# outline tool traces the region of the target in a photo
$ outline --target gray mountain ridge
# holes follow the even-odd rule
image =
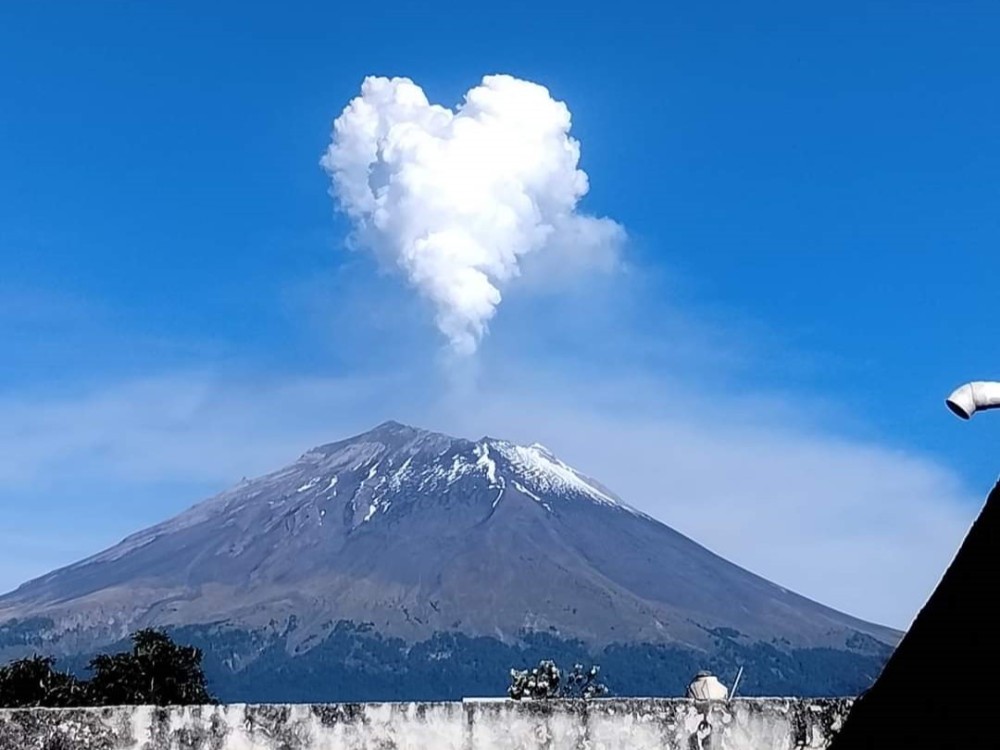
[[[446,631],[514,643],[526,633],[544,633],[598,647],[614,643],[646,643],[709,651],[722,630],[742,642],[865,652],[897,643],[901,633],[830,609],[739,568],[623,501],[608,489],[562,462],[541,445],[522,446],[490,437],[472,442],[388,421],[363,434],[312,449],[286,468],[239,484],[166,521],[132,535],[107,550],[29,582],[0,598],[0,622],[47,622],[38,638],[60,651],[82,651],[117,641],[137,628],[220,624],[246,630],[281,627],[294,619],[286,647],[298,653],[318,643],[333,621],[369,623],[380,633],[414,643]]]

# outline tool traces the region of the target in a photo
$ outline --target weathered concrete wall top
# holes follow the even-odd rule
[[[422,703],[318,705],[239,705],[165,708],[136,707],[0,710],[0,750],[654,750],[744,750],[826,748],[852,706],[848,700],[744,699],[708,705],[673,699],[611,699],[594,701]]]

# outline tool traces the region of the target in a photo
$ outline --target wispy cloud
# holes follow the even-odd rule
[[[244,471],[261,471],[278,461],[291,460],[309,444],[357,422],[362,403],[373,401],[380,388],[389,387],[389,378],[326,380],[301,379],[236,385],[204,373],[181,373],[128,381],[63,396],[44,396],[26,391],[0,398],[0,444],[5,449],[0,457],[0,483],[7,489],[64,484],[68,477],[130,482],[227,480]],[[249,439],[233,442],[241,432]]]

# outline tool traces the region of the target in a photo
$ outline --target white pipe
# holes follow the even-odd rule
[[[968,383],[955,390],[946,400],[946,404],[951,411],[962,419],[968,419],[976,412],[1000,407],[1000,382],[984,381],[977,381]]]

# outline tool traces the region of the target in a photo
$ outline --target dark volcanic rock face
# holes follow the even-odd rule
[[[313,449],[287,468],[236,486],[97,555],[32,581],[0,599],[0,657],[36,649],[76,653],[118,640],[137,627],[222,624],[264,641],[279,633],[289,654],[307,652],[328,636],[332,622],[368,623],[377,633],[413,644],[447,632],[512,644],[532,633],[581,642],[595,649],[615,643],[643,643],[710,652],[722,637],[746,647],[762,642],[787,649],[828,649],[881,657],[898,638],[897,632],[852,618],[790,592],[723,560],[665,525],[632,508],[603,486],[563,463],[540,445],[524,446],[489,438],[471,442],[388,422],[364,434]]]

